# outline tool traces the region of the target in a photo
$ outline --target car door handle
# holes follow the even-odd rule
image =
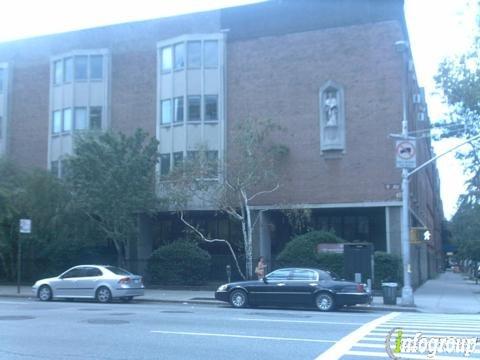
[[[287,284],[283,283],[278,283],[277,286],[284,286]]]

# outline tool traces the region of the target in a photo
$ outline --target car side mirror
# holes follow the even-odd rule
[[[264,283],[266,283],[267,285],[268,281],[267,277],[263,277],[263,279],[262,279]]]

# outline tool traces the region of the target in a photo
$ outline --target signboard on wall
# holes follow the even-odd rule
[[[317,253],[336,253],[343,254],[344,250],[344,244],[334,243],[325,243],[323,244],[318,244],[317,247]]]

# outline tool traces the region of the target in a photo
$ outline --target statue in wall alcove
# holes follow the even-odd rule
[[[337,91],[333,90],[334,89],[330,89],[326,91],[325,98],[326,126],[329,127],[333,127],[338,125],[338,108]]]

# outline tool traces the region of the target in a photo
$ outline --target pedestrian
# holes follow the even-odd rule
[[[268,266],[265,264],[264,257],[262,256],[260,256],[258,260],[257,265],[255,269],[255,273],[257,276],[259,280],[263,279],[265,275],[265,268]]]

